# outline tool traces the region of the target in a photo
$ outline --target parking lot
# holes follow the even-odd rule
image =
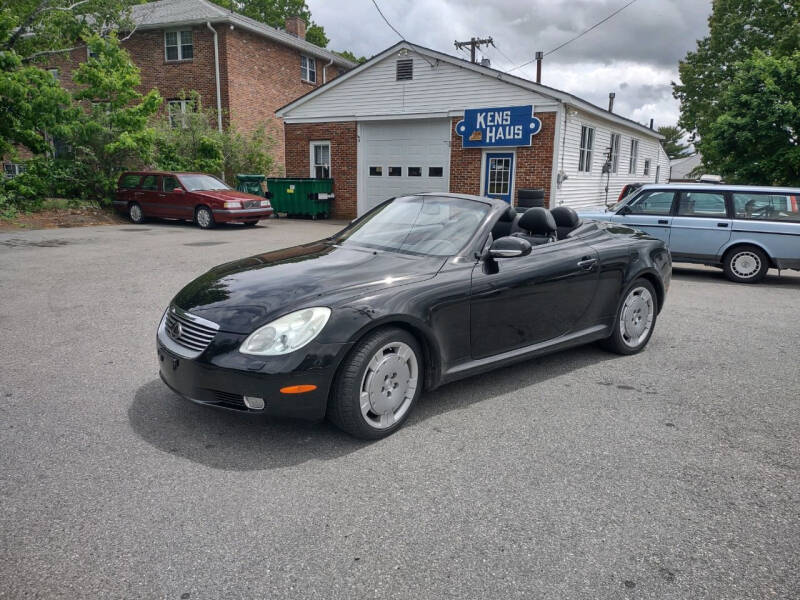
[[[774,273],[760,286],[733,285],[714,269],[678,268],[650,345],[639,355],[621,358],[590,345],[446,386],[424,396],[405,427],[386,440],[370,443],[354,440],[327,424],[255,419],[192,405],[174,396],[158,379],[154,331],[165,306],[180,287],[216,263],[329,235],[339,227],[327,222],[272,220],[250,229],[228,227],[205,232],[188,225],[155,223],[0,234],[0,503],[0,598],[490,598],[660,598],[800,598],[800,273]]]

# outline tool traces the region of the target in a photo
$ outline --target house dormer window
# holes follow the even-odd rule
[[[396,62],[396,81],[409,80],[413,79],[413,59],[401,59]]]
[[[315,59],[301,54],[301,80],[316,84],[316,64]]]
[[[173,30],[165,32],[165,59],[168,61],[180,61],[193,59],[193,35],[191,30]]]

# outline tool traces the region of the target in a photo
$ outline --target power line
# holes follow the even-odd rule
[[[406,41],[404,36],[393,26],[384,14],[379,6],[376,1],[377,0],[372,0],[372,2],[378,12],[385,22],[401,39],[401,40]]]
[[[580,38],[606,22],[639,0],[630,0],[630,1],[603,19],[582,32],[553,49],[543,54],[543,56],[547,56],[557,51]],[[534,58],[522,64],[512,68],[508,72],[514,71],[534,62],[536,59]]]

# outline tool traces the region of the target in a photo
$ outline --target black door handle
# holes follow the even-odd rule
[[[669,221],[665,219],[659,219],[658,222],[658,224],[665,225],[669,224]]]
[[[584,257],[576,264],[584,270],[591,270],[597,262],[597,258]]]
[[[726,228],[729,226],[728,223],[717,223],[717,227]]]

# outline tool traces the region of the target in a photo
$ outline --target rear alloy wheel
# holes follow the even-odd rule
[[[379,439],[387,436],[399,429],[410,413],[422,390],[422,380],[420,369],[422,355],[416,339],[403,329],[388,328],[375,331],[359,342],[340,368],[328,408],[328,417],[337,427],[354,436],[364,439]]]
[[[723,268],[726,276],[732,281],[742,283],[756,283],[761,281],[766,275],[769,265],[769,261],[766,255],[761,249],[754,246],[740,246],[729,251],[726,255],[723,261]]]
[[[658,309],[655,291],[651,283],[644,279],[636,279],[623,296],[617,311],[612,335],[602,342],[605,348],[618,354],[627,355],[638,353],[647,345],[655,326]]]
[[[129,217],[132,222],[136,224],[140,224],[144,222],[145,218],[141,207],[139,204],[134,202],[129,205]]]
[[[202,207],[197,208],[195,215],[195,221],[200,228],[205,229],[209,229],[214,228],[215,224],[213,216],[209,208],[204,206],[200,206]]]

